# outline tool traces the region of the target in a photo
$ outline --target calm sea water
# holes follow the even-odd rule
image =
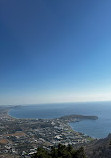
[[[61,116],[73,114],[92,115],[98,116],[100,118],[97,120],[84,120],[80,122],[72,123],[70,123],[71,127],[75,130],[86,134],[87,135],[97,138],[103,138],[107,136],[111,131],[111,102],[95,102],[91,103],[70,103],[56,104],[52,104],[34,105],[29,105],[21,106],[14,108],[9,111],[9,115],[10,115],[17,118],[57,118]]]

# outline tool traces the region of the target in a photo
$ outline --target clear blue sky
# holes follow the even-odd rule
[[[40,103],[63,102],[86,101],[107,100],[111,100],[111,0],[45,0],[0,0],[0,104],[23,104]]]

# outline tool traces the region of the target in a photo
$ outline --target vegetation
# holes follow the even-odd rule
[[[67,146],[59,144],[57,148],[53,147],[52,147],[50,151],[47,150],[43,148],[38,148],[37,153],[32,156],[32,158],[86,158],[84,151],[84,148],[82,147],[77,150],[73,149],[74,148],[70,145]]]

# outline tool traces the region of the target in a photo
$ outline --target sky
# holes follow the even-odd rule
[[[0,0],[0,105],[8,105],[49,103],[66,102],[103,101],[111,99],[111,0],[71,0],[32,0]]]

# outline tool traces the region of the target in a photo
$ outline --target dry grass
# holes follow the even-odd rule
[[[6,139],[1,139],[0,142],[0,144],[7,144],[8,142],[8,140]]]
[[[19,136],[19,137],[27,135],[23,132],[15,132],[17,133],[7,134],[4,136]]]

